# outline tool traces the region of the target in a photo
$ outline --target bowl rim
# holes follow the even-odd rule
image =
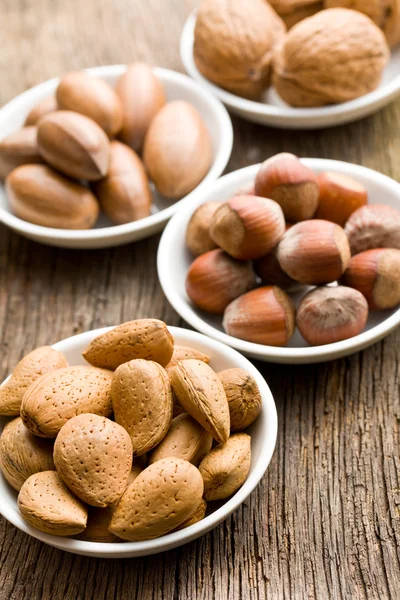
[[[56,536],[39,531],[26,523],[18,512],[15,515],[15,507],[11,510],[10,503],[0,502],[0,513],[11,523],[19,529],[37,539],[59,549],[78,554],[108,558],[143,556],[165,551],[187,543],[203,535],[219,524],[241,505],[257,486],[268,468],[275,448],[277,436],[277,413],[274,399],[271,391],[263,376],[251,362],[235,350],[195,331],[173,326],[167,326],[172,335],[187,342],[207,346],[216,353],[232,360],[233,366],[244,368],[250,372],[256,380],[262,397],[264,418],[266,424],[263,433],[260,457],[242,487],[220,507],[200,521],[182,530],[170,533],[158,538],[142,542],[107,543],[86,541]],[[82,343],[86,344],[99,335],[110,330],[114,327],[110,326],[84,332],[80,334],[66,338],[52,345],[52,347],[61,351],[67,351]],[[1,385],[8,381],[9,375]],[[4,477],[0,471],[0,476],[4,481]]]
[[[346,120],[361,118],[362,115],[366,115],[366,110],[377,110],[395,99],[400,93],[400,74],[394,77],[391,81],[382,84],[376,89],[353,100],[333,105],[320,107],[298,108],[287,105],[282,107],[256,101],[241,97],[218,86],[202,75],[195,65],[193,54],[194,31],[197,17],[197,8],[188,17],[182,31],[180,41],[180,53],[181,59],[187,73],[202,85],[207,90],[222,101],[225,105],[234,110],[260,116],[269,116],[276,119],[276,125],[287,128],[289,124],[293,127],[297,127],[299,119],[304,121],[303,125],[314,126],[326,126],[326,119],[332,119],[333,126],[335,117],[342,119],[346,117]],[[320,118],[321,123],[317,123]],[[270,125],[274,125],[271,120]]]
[[[189,299],[183,299],[169,280],[169,266],[173,249],[172,240],[176,241],[176,235],[187,223],[190,217],[198,206],[209,199],[211,195],[218,199],[218,193],[224,190],[225,186],[232,184],[243,185],[246,177],[250,180],[254,178],[261,164],[256,164],[235,171],[220,178],[206,189],[206,199],[201,191],[192,201],[190,207],[176,214],[166,227],[160,241],[157,257],[157,267],[160,284],[167,299],[178,314],[188,323],[197,330],[251,357],[287,364],[321,362],[359,351],[378,341],[393,331],[400,323],[400,308],[394,313],[372,328],[352,338],[322,346],[310,347],[277,347],[258,344],[236,338],[218,330],[207,323],[195,313]],[[337,171],[353,177],[362,176],[366,177],[385,188],[391,188],[398,196],[400,209],[400,184],[388,177],[369,168],[340,161],[325,159],[301,158],[302,162],[309,167],[325,171]]]
[[[78,230],[60,229],[33,224],[18,217],[5,208],[0,206],[0,221],[15,230],[42,238],[54,238],[67,241],[73,240],[80,241],[110,239],[116,239],[127,234],[141,231],[161,225],[169,220],[174,213],[191,200],[192,194],[211,181],[219,177],[224,170],[229,160],[233,146],[233,126],[227,110],[218,98],[210,94],[197,82],[188,76],[173,70],[157,67],[152,67],[155,75],[164,81],[169,81],[195,92],[202,101],[215,116],[225,134],[221,138],[212,164],[207,174],[194,190],[179,200],[162,210],[137,221],[120,225],[113,225],[96,229]],[[0,109],[0,127],[13,114],[18,111],[25,110],[25,103],[32,96],[40,96],[46,89],[50,93],[59,81],[61,77],[55,77],[30,88],[17,96]],[[122,64],[89,67],[82,70],[101,78],[121,75],[126,69],[128,65]]]

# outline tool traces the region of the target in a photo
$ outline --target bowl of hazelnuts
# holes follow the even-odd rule
[[[359,351],[385,337],[400,324],[400,184],[370,169],[344,162],[320,159],[300,159],[292,154],[282,153],[270,158],[263,163],[238,170],[221,178],[195,196],[190,207],[174,216],[163,234],[158,251],[158,272],[163,291],[173,307],[192,327],[256,359],[282,363],[309,363],[326,361]]]

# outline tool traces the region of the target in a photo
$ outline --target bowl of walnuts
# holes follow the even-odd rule
[[[233,112],[251,121],[282,128],[311,129],[347,123],[371,114],[392,101],[400,92],[400,0],[391,0],[385,3],[375,0],[368,2],[360,0],[250,0],[246,3],[236,0],[228,3],[214,0],[204,0],[187,21],[182,33],[180,49],[182,60],[187,72],[210,92],[219,98]]]
[[[192,206],[174,217],[162,236],[158,253],[158,273],[163,290],[172,306],[194,328],[254,358],[280,363],[308,363],[325,361],[356,352],[378,341],[395,329],[400,322],[400,185],[388,177],[366,168],[343,162],[320,159],[301,159],[285,153],[270,158],[260,165],[250,166],[225,176],[197,196]]]

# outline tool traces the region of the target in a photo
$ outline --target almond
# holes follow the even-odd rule
[[[207,503],[202,498],[199,504],[192,516],[179,525],[174,531],[179,531],[188,527],[202,520],[205,516],[207,508]]]
[[[115,509],[114,505],[102,508],[91,506],[88,507],[88,511],[87,526],[80,534],[76,536],[80,540],[98,543],[114,543],[120,541],[116,536],[109,531],[109,527],[111,522],[112,516]]]
[[[157,538],[170,532],[192,516],[199,506],[203,493],[203,481],[198,469],[188,462],[179,458],[169,457],[156,462],[143,471],[128,488],[121,498],[113,515],[110,527],[110,531],[122,539],[138,541]]]
[[[67,366],[67,361],[62,353],[48,346],[44,346],[36,349],[23,357],[15,367],[11,376],[7,383],[3,384],[0,388],[0,415],[4,415],[8,416],[19,415],[23,395],[27,388],[37,379],[42,375],[63,367]]]
[[[197,466],[212,447],[213,438],[203,427],[188,414],[184,413],[173,419],[171,426],[167,434],[161,442],[151,453],[149,457],[149,465],[161,459],[171,456],[177,457],[188,461]]]
[[[116,92],[120,99],[123,109],[123,123],[120,135],[121,140],[132,148],[137,151],[141,149],[147,131],[152,121],[157,113],[164,105],[166,101],[163,87],[161,83],[155,75],[151,67],[143,63],[138,62],[129,65],[126,71],[118,80],[116,86]]]
[[[243,430],[253,423],[260,413],[262,405],[262,398],[257,384],[254,378],[246,371],[240,368],[231,368],[217,373],[222,383],[227,397],[230,414],[231,431],[236,431]]]
[[[57,111],[42,118],[38,126],[37,140],[39,153],[46,162],[56,169],[71,177],[93,181],[100,179],[107,174],[109,165],[110,144],[107,136],[101,127],[91,119],[83,115],[70,111]]]
[[[21,416],[26,427],[39,437],[55,438],[62,426],[70,419],[78,414],[93,413],[103,416],[110,416],[112,412],[111,395],[111,389],[112,371],[85,366],[71,366],[43,375],[32,384],[26,391],[23,397],[21,407]]]
[[[170,373],[170,377],[173,389],[180,403],[191,416],[197,421],[219,442],[224,442],[228,439],[230,430],[229,409],[225,392],[220,380],[214,371],[204,362],[193,359],[189,359],[180,362]]]
[[[73,111],[85,115],[97,123],[106,133],[109,137],[113,137],[118,133],[122,126],[123,115],[121,103],[113,88],[100,78],[89,74],[84,71],[79,71],[66,74],[61,79],[56,91],[56,98],[58,106],[61,110]]]
[[[199,360],[208,364],[211,360],[209,356],[198,350],[194,348],[180,345],[175,345],[174,347],[172,356],[170,361],[165,368],[166,370],[171,369],[183,360],[190,359],[195,359]]]
[[[38,438],[31,433],[23,424],[22,419],[19,417],[6,424],[0,438],[0,467],[3,474],[8,482],[14,489],[19,490],[25,481],[32,475],[38,472],[55,469],[53,458],[53,445],[51,441]]]
[[[55,471],[45,471],[30,476],[23,485],[18,496],[18,507],[23,517],[30,525],[43,532],[61,536],[71,536],[77,534],[85,529],[87,520],[87,509],[84,504],[73,495]]]
[[[250,470],[251,454],[251,440],[250,436],[244,433],[239,433],[231,436],[225,444],[219,445],[210,451],[200,464],[199,469],[204,481],[204,497],[206,501],[221,500],[228,498],[240,488],[246,479]]]
[[[107,176],[101,180],[93,184],[93,189],[100,202],[103,211],[110,220],[116,224],[128,223],[149,216],[152,202],[152,196],[146,172],[142,162],[135,152],[126,145],[114,140],[110,145],[110,164]]]
[[[173,353],[173,339],[165,323],[156,319],[142,319],[124,323],[99,336],[92,341],[83,353],[83,357],[94,366],[106,368],[114,370],[120,365],[131,360],[140,358],[157,362],[164,366],[170,361]]]
[[[41,118],[50,113],[56,111],[58,107],[56,99],[54,96],[51,96],[46,98],[37,104],[28,114],[25,121],[24,125],[25,127],[37,125]]]
[[[15,215],[24,220],[41,226],[63,229],[87,229],[92,227],[98,218],[99,206],[95,197],[88,188],[58,173],[46,165],[24,165],[17,168],[6,178],[6,189],[10,206]]]
[[[158,191],[167,198],[178,199],[190,193],[203,179],[211,167],[213,155],[211,137],[202,117],[195,107],[187,102],[180,100],[176,100],[165,105],[157,114],[151,123],[145,139],[143,157],[145,166]]]
[[[104,507],[115,503],[120,497],[126,488],[132,465],[132,446],[128,432],[122,427],[109,419],[93,414],[80,414],[66,422],[58,434],[54,447],[54,461],[58,474],[75,495],[91,506]]]
[[[170,383],[167,373],[158,363],[149,360],[137,359],[123,364],[115,371],[112,382],[111,391],[115,420],[126,429],[131,437],[134,456],[140,456],[155,447],[165,436],[171,424],[173,405]]]
[[[0,143],[0,179],[5,179],[13,169],[21,165],[29,163],[44,163],[38,152],[37,145],[37,127],[25,127],[20,130],[4,138]]]

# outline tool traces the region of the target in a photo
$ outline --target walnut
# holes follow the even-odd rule
[[[390,52],[383,33],[369,18],[360,12],[339,8],[322,11],[296,25],[291,29],[275,52],[273,82],[281,98],[292,106],[303,107],[320,106],[348,101],[363,95],[375,89],[379,85],[383,71],[389,59]]]
[[[323,9],[323,0],[270,0],[270,4],[284,21],[288,29],[292,27],[297,23],[302,20],[315,14]]]
[[[251,98],[258,98],[270,83],[273,51],[277,43],[283,39],[286,29],[282,20],[265,0],[205,0],[201,5],[197,15],[194,44],[194,59],[199,71],[212,82],[238,95]]]
[[[354,9],[363,13],[370,17],[383,31],[390,46],[393,47],[400,44],[400,0],[325,0],[325,8],[329,8],[338,7]]]

